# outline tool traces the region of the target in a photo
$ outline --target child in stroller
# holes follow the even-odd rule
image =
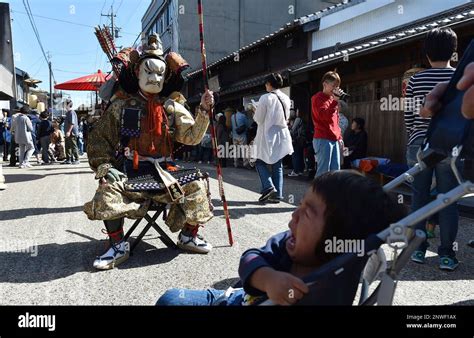
[[[166,291],[159,299],[156,305],[250,305],[256,303],[263,296],[268,297],[273,303],[281,305],[292,305],[301,300],[310,290],[302,278],[342,254],[355,250],[364,255],[364,241],[368,236],[387,228],[392,223],[404,217],[406,208],[394,201],[377,183],[355,171],[349,170],[327,173],[315,179],[302,200],[300,205],[295,211],[289,224],[289,231],[271,237],[263,248],[247,250],[242,256],[239,268],[239,273],[243,288],[223,290],[193,290],[173,289]]]

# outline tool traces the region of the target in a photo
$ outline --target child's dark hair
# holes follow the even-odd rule
[[[316,247],[316,255],[322,264],[329,261],[338,255],[337,253],[328,253],[325,249],[325,241],[334,239],[343,240],[365,239],[371,234],[375,234],[389,227],[389,225],[405,217],[406,209],[403,205],[396,202],[391,196],[386,193],[378,183],[354,170],[342,170],[327,173],[318,177],[313,181],[312,190],[322,198],[326,205],[325,216],[325,226],[321,240]]]
[[[365,129],[365,120],[362,118],[357,117],[352,120],[352,121],[357,123],[360,129],[363,130]]]
[[[432,62],[441,61],[449,61],[457,48],[457,36],[455,32],[450,28],[436,28],[427,33],[424,43],[424,46],[426,54]]]
[[[265,78],[265,83],[269,82],[271,86],[275,89],[277,89],[283,87],[283,80],[282,76],[278,73],[272,73]]]

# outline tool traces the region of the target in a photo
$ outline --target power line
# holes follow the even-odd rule
[[[47,64],[50,65],[50,58],[47,56],[40,38],[39,32],[36,25],[33,14],[32,13],[30,5],[28,0],[23,0],[23,4],[27,13],[28,17],[29,20],[36,38],[41,50]],[[55,82],[56,80],[54,74],[51,70],[51,74],[54,80]]]
[[[27,12],[28,18],[32,27],[34,33],[36,37],[41,50],[46,61],[47,62],[48,62],[48,58],[47,57],[40,39],[38,31],[37,31],[34,19],[30,13],[30,10],[29,3],[25,2],[25,0],[23,0],[23,4]]]
[[[116,15],[117,14],[123,2],[123,0],[121,0],[121,1],[116,11]]]
[[[94,69],[98,68],[97,67],[97,63],[99,47],[99,44],[97,44],[96,47],[96,53],[94,65]],[[100,13],[102,13],[103,9],[104,9],[107,2],[107,0],[104,0],[104,2],[101,10]],[[99,15],[99,26],[100,26],[102,22],[102,15]]]
[[[38,69],[37,70],[37,71],[30,77],[35,78],[38,73],[43,69],[43,64],[40,64]]]
[[[42,61],[40,60],[44,57],[42,56],[41,56],[30,66],[26,68],[28,69],[32,68],[37,65],[39,61]]]
[[[101,10],[101,13],[105,7],[107,0],[104,0],[103,6]]]
[[[95,52],[95,50],[90,50],[92,51],[86,51],[79,53],[66,53],[54,52],[55,55],[72,56],[82,55],[86,54],[90,54]]]
[[[65,20],[54,18],[38,15],[31,15],[34,17],[50,20],[56,21],[69,24],[85,27],[90,28],[96,28],[93,26],[87,25],[75,22]],[[123,32],[120,33],[133,36],[135,36],[135,33]],[[12,12],[13,12],[21,14],[28,14],[28,13],[17,11],[12,10]]]
[[[53,69],[60,72],[68,73],[79,74],[91,74],[86,72],[81,72],[71,71],[63,70],[56,68]]]
[[[143,0],[140,0],[140,1],[137,7],[135,7],[135,9],[133,13],[133,14],[130,15],[127,20],[125,24],[123,24],[123,27],[125,27],[130,21],[133,17],[140,6],[142,4]]]

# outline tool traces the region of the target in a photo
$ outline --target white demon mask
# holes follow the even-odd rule
[[[161,60],[153,58],[147,58],[140,63],[138,74],[139,86],[140,90],[145,93],[150,94],[157,94],[161,92],[163,88],[165,77],[166,67],[166,63]]]

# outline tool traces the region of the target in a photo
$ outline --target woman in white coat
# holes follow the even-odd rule
[[[283,200],[283,173],[282,160],[285,156],[293,153],[292,139],[287,124],[290,113],[290,108],[291,104],[288,96],[278,89],[283,86],[283,80],[280,74],[274,73],[265,78],[265,86],[268,93],[264,95],[260,98],[254,118],[255,121],[258,125],[257,133],[255,139],[255,148],[256,168],[260,178],[262,186],[260,202],[269,200],[273,202],[278,202]],[[267,169],[270,164],[271,172]]]

